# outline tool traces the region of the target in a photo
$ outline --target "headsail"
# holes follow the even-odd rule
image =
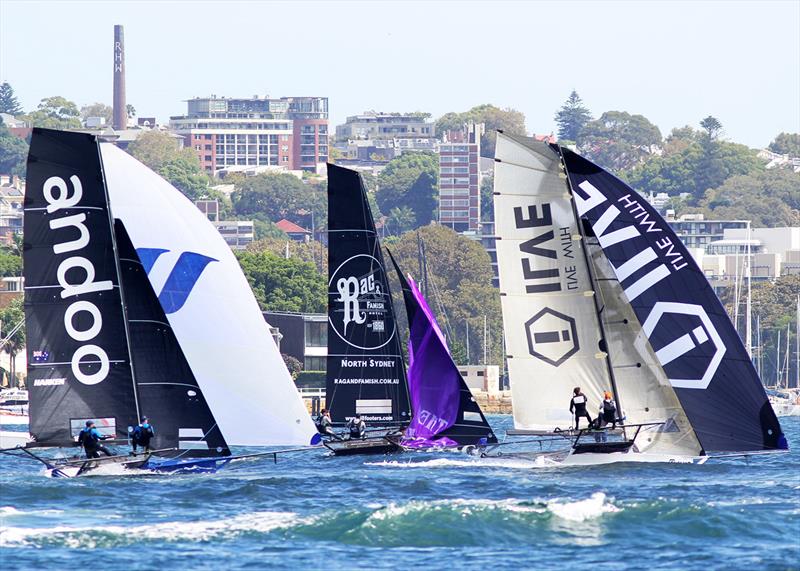
[[[28,160],[24,226],[24,248],[25,306],[27,334],[28,383],[30,399],[30,434],[39,443],[62,445],[71,442],[86,420],[94,420],[103,431],[125,439],[129,426],[138,423],[137,402],[131,367],[111,220],[97,142],[92,135],[37,129],[33,133]]]
[[[649,344],[675,392],[703,448],[707,451],[750,451],[782,449],[787,447],[786,440],[751,361],[719,300],[707,280],[677,236],[650,204],[623,182],[574,152],[560,148],[579,216],[586,221],[585,225],[595,237],[642,328],[638,343]]]
[[[318,435],[275,344],[248,283],[232,251],[202,213],[183,195],[163,179],[117,147],[103,143],[101,150],[111,204],[116,218],[122,221],[164,313],[219,428],[229,445],[307,445],[318,440]]]
[[[328,164],[329,274],[328,297],[329,324],[326,391],[327,401],[334,422],[344,422],[358,413],[370,424],[406,423],[411,419],[405,371],[400,340],[396,330],[395,315],[379,241],[363,184],[357,172]]]
[[[127,312],[129,336],[140,410],[152,420],[157,428],[151,447],[158,450],[177,449],[181,455],[194,457],[227,456],[230,452],[160,303],[148,279],[146,270],[132,244],[121,220],[115,220],[115,232]]]
[[[494,203],[501,298],[515,428],[541,430],[568,429],[574,421],[568,409],[573,388],[579,385],[594,407],[600,404],[604,390],[610,390],[611,386],[592,293],[592,286],[572,205],[561,172],[559,157],[544,144],[531,139],[498,133],[496,151]]]
[[[429,306],[413,280],[405,277],[390,252],[390,256],[400,281],[409,322],[409,359],[408,380],[413,414],[403,445],[428,447],[438,445],[449,446],[494,443],[497,439],[452,358],[443,335]]]

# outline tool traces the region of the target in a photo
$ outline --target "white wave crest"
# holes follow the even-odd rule
[[[571,502],[567,502],[555,501],[547,504],[547,508],[552,514],[566,520],[578,522],[597,518],[606,513],[611,513],[620,511],[621,510],[608,501],[604,492],[595,492],[590,498]]]
[[[532,459],[510,458],[486,458],[462,459],[440,458],[422,461],[406,461],[388,460],[377,462],[366,462],[365,466],[376,466],[392,468],[407,468],[411,469],[463,467],[476,468],[496,468],[527,469],[557,466],[557,462],[542,456]]]
[[[104,540],[113,539],[128,541],[154,540],[177,541],[201,541],[221,537],[229,537],[248,532],[264,533],[277,529],[291,527],[298,524],[307,522],[294,513],[288,512],[273,512],[263,511],[214,520],[193,521],[172,521],[136,526],[107,526],[100,524],[94,527],[57,526],[53,527],[10,527],[0,526],[0,546],[24,546],[35,545],[42,539],[63,541],[69,548],[94,548]]]

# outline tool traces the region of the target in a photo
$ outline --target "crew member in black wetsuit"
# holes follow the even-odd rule
[[[333,429],[332,422],[329,410],[325,409],[322,409],[317,423],[317,428],[319,433],[323,435],[328,436],[336,440],[341,440],[341,437],[336,434]]]
[[[604,425],[611,424],[613,429],[616,429],[617,417],[617,412],[616,405],[612,397],[611,392],[606,391],[604,394],[604,400],[601,404],[601,410],[603,422]]]
[[[149,421],[148,417],[144,416],[142,419],[141,423],[134,428],[131,437],[132,451],[134,455],[137,453],[137,447],[142,447],[145,453],[151,451],[150,442],[155,435],[153,426]]]
[[[107,456],[114,455],[103,445],[99,441],[113,437],[109,435],[104,436],[99,433],[93,421],[89,420],[81,431],[78,437],[78,443],[84,448],[87,458],[91,459],[100,457],[99,450]]]
[[[352,439],[364,439],[366,435],[366,424],[361,418],[359,414],[357,414],[348,422],[347,427],[349,430],[349,437],[352,441]]]
[[[574,387],[573,396],[571,400],[569,409],[571,413],[573,413],[575,417],[575,430],[579,430],[579,424],[580,418],[585,417],[587,420],[589,427],[591,427],[592,419],[587,410],[587,405],[588,399],[581,391],[580,387]]]

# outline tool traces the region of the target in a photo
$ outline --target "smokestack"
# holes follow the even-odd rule
[[[114,25],[114,58],[113,103],[113,129],[120,130],[127,128],[127,112],[125,88],[124,37],[124,30],[122,25]]]

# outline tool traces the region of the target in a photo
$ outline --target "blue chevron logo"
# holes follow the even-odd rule
[[[165,314],[171,314],[180,310],[186,302],[204,270],[209,263],[219,261],[213,258],[194,252],[183,252],[172,269],[158,297]],[[148,275],[160,256],[170,250],[156,248],[138,248],[137,253],[142,264]]]

